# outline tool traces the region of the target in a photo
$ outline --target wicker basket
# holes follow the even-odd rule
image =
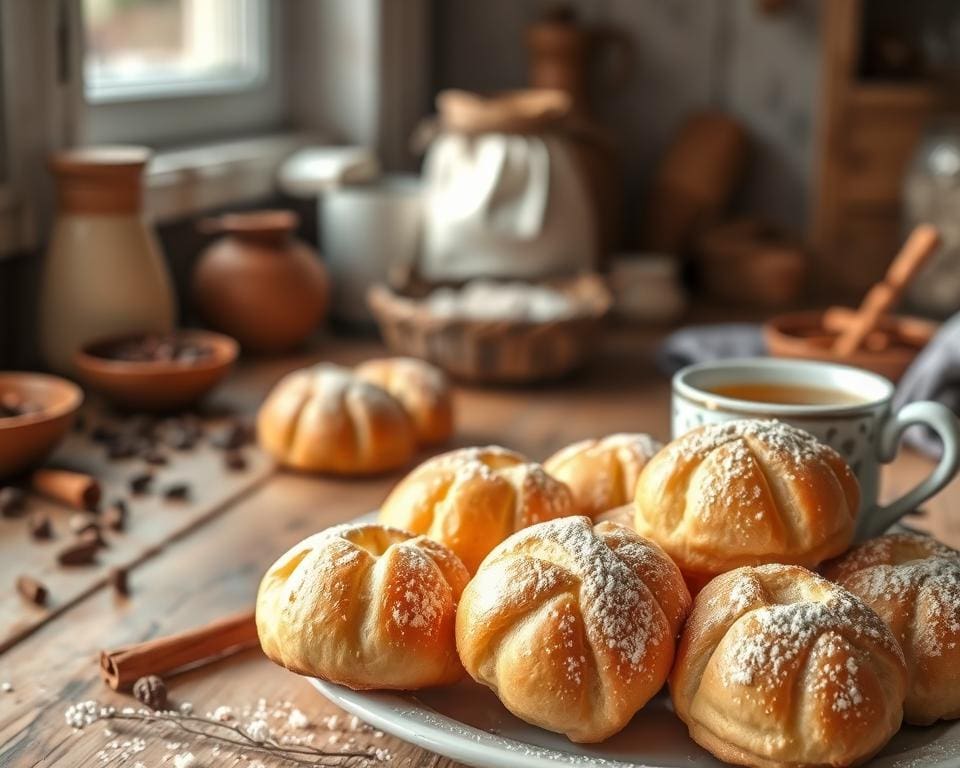
[[[369,304],[387,344],[395,352],[428,360],[457,378],[484,383],[514,383],[540,381],[563,376],[584,363],[592,346],[593,333],[611,306],[612,297],[603,280],[597,275],[584,275],[561,282],[551,282],[550,286],[573,298],[584,311],[573,317],[547,322],[523,320],[489,320],[437,316],[421,301],[395,293],[382,284],[372,287],[368,295]]]

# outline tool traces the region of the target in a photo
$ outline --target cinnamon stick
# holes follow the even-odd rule
[[[259,644],[253,611],[243,611],[223,618],[197,628],[173,635],[101,652],[100,661],[101,676],[106,684],[114,690],[129,690],[138,678],[150,675],[160,676],[221,658],[227,655]]]
[[[35,492],[71,507],[84,510],[95,510],[100,500],[101,492],[100,485],[96,478],[84,473],[55,469],[38,469],[31,475],[31,485]]]
[[[875,329],[880,318],[897,304],[903,291],[932,255],[940,243],[939,232],[933,225],[921,224],[915,228],[888,270],[883,280],[872,287],[864,299],[847,329],[837,339],[832,350],[842,356],[850,355],[860,347],[866,337]]]

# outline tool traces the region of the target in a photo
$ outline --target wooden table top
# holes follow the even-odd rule
[[[216,450],[203,444],[159,469],[157,483],[188,479],[195,494],[190,503],[165,502],[155,494],[132,501],[128,532],[113,535],[99,565],[66,569],[54,565],[55,543],[31,543],[23,519],[0,519],[0,652],[0,683],[10,683],[0,694],[0,766],[182,766],[185,752],[194,753],[197,766],[286,764],[234,748],[217,751],[212,742],[192,740],[152,725],[98,722],[78,732],[66,725],[64,714],[70,704],[90,699],[118,707],[137,705],[131,697],[111,692],[100,680],[96,658],[101,650],[187,629],[252,606],[260,576],[277,556],[306,535],[376,508],[402,473],[370,480],[335,480],[276,471],[251,447],[246,452],[251,465],[245,473],[227,473]],[[654,334],[620,331],[604,337],[595,365],[569,381],[537,387],[492,388],[458,387],[456,400],[458,427],[455,445],[503,444],[539,460],[573,440],[620,431],[644,431],[667,437],[669,385],[651,364]],[[250,651],[168,679],[173,704],[189,701],[198,713],[229,705],[236,712],[256,709],[261,698],[279,719],[295,708],[306,715],[315,744],[354,742],[388,751],[391,766],[451,766],[452,762],[363,727],[320,697],[308,683]],[[323,340],[316,352],[245,363],[212,399],[212,414],[224,410],[252,415],[265,393],[284,372],[320,359],[350,364],[384,352],[374,341]],[[56,459],[96,472],[106,484],[106,499],[123,492],[128,477],[143,466],[137,459],[110,462],[84,436],[73,435]],[[960,515],[948,515],[960,502],[960,481],[955,481],[910,522],[955,546],[960,546]],[[894,497],[930,471],[930,461],[905,451],[885,472],[882,497]],[[25,572],[46,581],[52,594],[46,610],[27,605],[12,589],[15,577]],[[130,566],[130,596],[117,597],[105,580],[108,567],[117,564]],[[47,509],[64,536],[70,512],[31,497],[30,506]],[[218,428],[216,415],[209,430]]]

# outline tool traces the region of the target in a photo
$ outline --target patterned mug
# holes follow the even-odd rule
[[[745,418],[775,418],[806,430],[838,451],[853,469],[861,485],[861,507],[857,531],[858,542],[881,533],[943,488],[956,474],[960,465],[960,424],[954,414],[942,404],[930,401],[910,403],[895,413],[891,405],[895,385],[882,376],[858,368],[823,362],[770,358],[713,361],[689,366],[676,373],[672,382],[672,433],[675,437],[701,425]],[[941,459],[931,474],[920,484],[889,505],[878,505],[880,465],[894,460],[903,431],[915,424],[927,425],[939,435],[944,446]],[[786,404],[744,399],[718,394],[714,390],[741,386],[806,388],[817,391],[829,390],[839,393],[836,403]]]

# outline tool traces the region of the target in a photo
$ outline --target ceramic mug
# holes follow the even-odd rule
[[[953,412],[940,403],[929,401],[911,403],[896,412],[892,411],[893,384],[884,377],[858,368],[823,362],[769,358],[705,362],[689,366],[676,373],[672,382],[672,435],[676,437],[698,426],[745,418],[775,418],[807,431],[839,452],[857,475],[861,489],[861,505],[856,537],[858,541],[881,534],[902,517],[942,489],[956,474],[960,465],[960,424]],[[943,454],[937,466],[925,480],[898,499],[886,505],[878,505],[880,466],[894,459],[903,431],[916,424],[926,425],[936,431],[943,443]],[[845,394],[847,402],[832,404],[781,404],[737,399],[716,394],[712,390],[735,384],[773,385],[835,390]]]

